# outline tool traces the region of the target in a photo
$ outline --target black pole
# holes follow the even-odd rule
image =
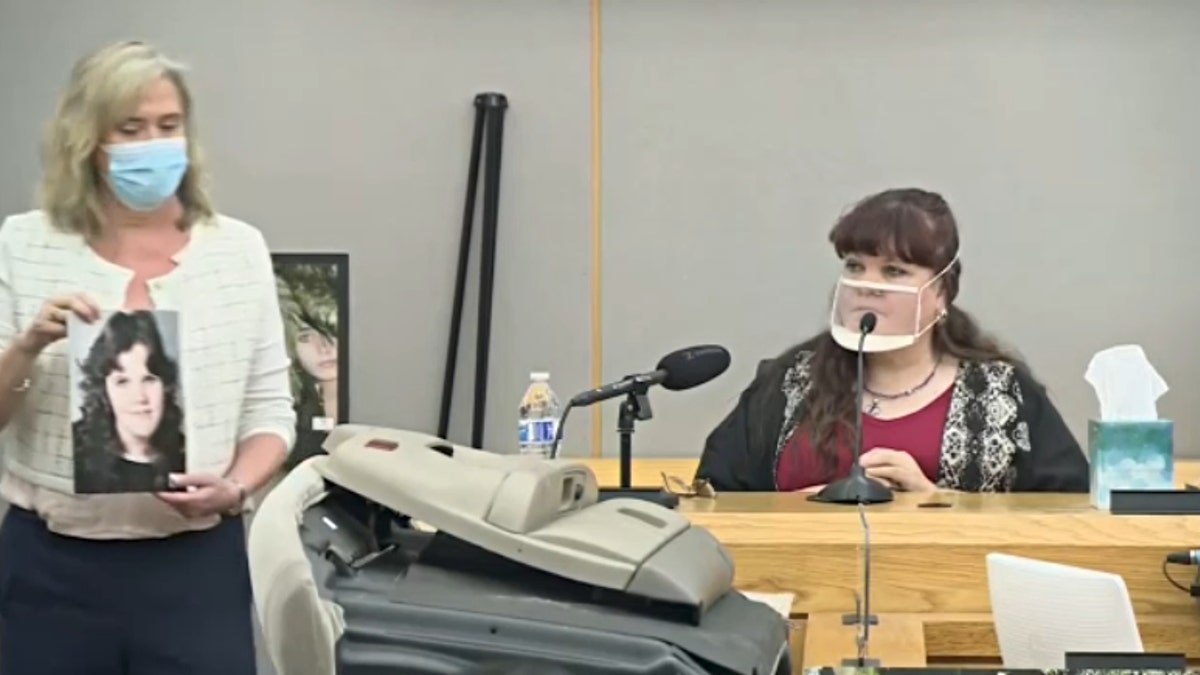
[[[474,410],[471,441],[472,447],[479,448],[483,447],[483,435],[485,422],[495,264],[504,116],[507,108],[507,99],[503,94],[489,93],[480,95],[488,112],[486,137],[487,147],[485,155],[481,262],[475,373]]]
[[[477,96],[474,103],[476,111],[471,145],[465,201],[463,213],[450,327],[437,436],[445,439],[448,434],[460,336],[473,225],[486,110],[481,96]]]
[[[498,93],[480,93],[474,97],[475,116],[455,280],[455,285],[438,424],[438,437],[448,438],[453,399],[471,245],[481,170],[483,174],[483,198],[477,335],[471,442],[474,447],[482,447],[485,420],[493,299],[504,116],[508,105],[506,96]]]
[[[632,472],[633,438],[636,422],[649,420],[654,416],[649,399],[648,386],[628,393],[620,405],[617,429],[620,441],[619,470],[620,485],[617,489],[602,488],[598,497],[602,500],[614,498],[630,498],[648,500],[666,508],[673,509],[678,505],[679,497],[661,488],[632,487]]]
[[[627,395],[620,405],[618,421],[619,449],[619,487],[624,490],[629,490],[632,486],[631,473],[632,451],[632,438],[635,428],[635,423],[639,416],[639,408],[638,393],[634,392]]]

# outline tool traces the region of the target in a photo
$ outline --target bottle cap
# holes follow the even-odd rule
[[[550,378],[550,374],[547,372],[537,372],[535,371],[530,374],[531,381],[536,382],[548,382]]]

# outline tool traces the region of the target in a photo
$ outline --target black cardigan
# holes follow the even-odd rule
[[[943,439],[937,483],[940,488],[972,492],[1088,492],[1090,467],[1082,450],[1042,386],[1023,369],[1006,362],[962,362],[957,376]],[[809,368],[812,352],[797,348],[776,359],[760,363],[755,379],[742,393],[733,410],[708,436],[695,477],[707,479],[717,491],[775,491],[777,457],[796,427],[810,383]]]

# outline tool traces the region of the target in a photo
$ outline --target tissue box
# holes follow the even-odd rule
[[[1105,421],[1092,419],[1088,426],[1088,448],[1091,477],[1090,483],[1091,501],[1096,508],[1107,510],[1109,506],[1109,495],[1112,490],[1173,490],[1174,483],[1173,423],[1168,420],[1132,421]]]

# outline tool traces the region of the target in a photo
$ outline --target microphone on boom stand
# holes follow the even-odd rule
[[[726,348],[716,345],[700,345],[675,351],[663,357],[658,363],[654,371],[629,376],[618,381],[580,393],[568,401],[559,422],[557,434],[550,451],[550,458],[556,458],[568,412],[575,407],[583,407],[624,395],[618,419],[618,433],[620,437],[620,487],[616,489],[601,489],[600,499],[624,497],[645,499],[673,509],[678,503],[678,497],[660,488],[635,488],[631,486],[632,436],[636,422],[652,419],[652,413],[648,393],[650,387],[657,385],[672,391],[686,390],[706,383],[724,373],[731,363],[731,356]]]
[[[855,415],[853,457],[848,476],[829,484],[815,495],[809,497],[811,501],[850,505],[857,504],[877,504],[891,502],[894,497],[891,489],[882,483],[867,476],[865,469],[859,464],[862,452],[863,434],[862,412],[864,401],[864,353],[863,349],[866,338],[876,327],[877,317],[874,313],[868,312],[861,317],[859,324],[860,335],[857,352],[857,375],[855,399],[856,406]]]

